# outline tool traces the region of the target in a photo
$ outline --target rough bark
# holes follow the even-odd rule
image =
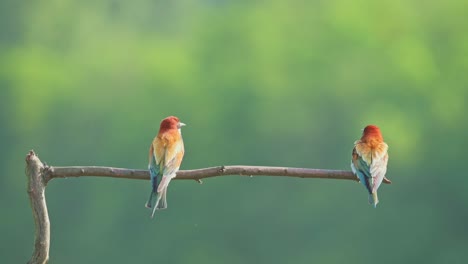
[[[30,151],[26,157],[26,173],[28,180],[27,192],[28,192],[35,224],[35,237],[34,248],[32,256],[28,263],[33,264],[42,264],[47,263],[49,258],[50,238],[50,225],[46,202],[45,195],[45,190],[47,182],[44,176],[44,165],[39,159],[33,151]]]

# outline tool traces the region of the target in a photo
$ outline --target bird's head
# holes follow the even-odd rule
[[[185,124],[181,122],[180,122],[179,118],[178,118],[174,116],[169,116],[161,121],[160,127],[160,131],[164,131],[172,129],[179,129],[183,126],[185,126]]]
[[[374,140],[377,141],[383,141],[383,137],[378,126],[374,125],[367,125],[363,130],[363,132],[361,140],[364,141]]]

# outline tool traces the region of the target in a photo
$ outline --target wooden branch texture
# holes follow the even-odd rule
[[[358,179],[351,171],[335,170],[309,169],[303,168],[281,167],[251,166],[236,165],[232,166],[221,166],[191,170],[182,170],[177,173],[176,180],[196,180],[200,183],[201,179],[219,176],[235,175],[244,176],[277,176],[288,177],[309,178],[338,179],[358,181]],[[107,167],[83,166],[75,167],[46,167],[47,179],[88,176],[111,177],[116,178],[149,180],[150,176],[148,170],[141,170]],[[391,181],[385,178],[384,183],[391,183]]]
[[[33,264],[42,264],[47,263],[49,258],[50,238],[50,225],[45,196],[45,189],[47,182],[43,174],[44,165],[39,159],[33,151],[30,151],[26,157],[26,173],[28,180],[28,184],[27,191],[29,195],[35,226],[35,237],[34,248],[32,256],[28,263]]]
[[[34,250],[31,259],[28,263],[33,264],[42,263],[47,263],[49,258],[50,236],[50,225],[45,197],[45,188],[49,180],[56,178],[91,176],[146,180],[150,179],[149,171],[121,168],[89,166],[60,167],[48,166],[44,166],[37,156],[34,151],[30,151],[26,157],[26,172],[28,179],[28,190],[36,228]],[[177,172],[176,180],[195,180],[201,183],[201,179],[219,176],[235,175],[244,176],[276,176],[285,177],[308,178],[337,179],[358,181],[358,179],[351,171],[335,170],[309,169],[303,168],[281,167],[251,166],[236,165],[234,166],[221,166],[191,170],[184,170]],[[386,177],[383,183],[392,183]]]

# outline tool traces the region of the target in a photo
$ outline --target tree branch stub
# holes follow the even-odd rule
[[[47,184],[46,176],[44,178],[44,166],[32,149],[26,157],[26,173],[28,181],[27,191],[29,195],[35,226],[35,237],[34,248],[31,259],[29,260],[28,264],[43,264],[47,263],[49,259],[50,239],[50,225],[45,196],[45,188]]]

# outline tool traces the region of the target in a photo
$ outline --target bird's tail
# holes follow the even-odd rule
[[[162,191],[157,193],[157,197],[156,202],[151,215],[151,218],[154,218],[154,213],[155,215],[156,210],[160,209],[164,209],[167,208],[167,204],[166,197],[165,192],[166,194],[166,189],[165,189]]]
[[[166,196],[167,192],[167,187],[163,189],[161,193],[161,198],[158,204],[157,205],[157,209],[166,209],[167,207],[167,200]]]
[[[152,208],[152,203],[154,199],[157,194],[157,181],[156,177],[152,177],[151,182],[152,180],[152,189],[148,200],[146,204],[145,203],[145,207],[150,208]]]
[[[378,198],[377,192],[375,191],[370,194],[369,195],[369,203],[374,206],[375,209],[379,201]]]
[[[163,177],[160,183],[157,188],[157,197],[155,205],[152,213],[151,218],[153,218],[156,210],[162,209],[166,209],[167,207],[167,189],[170,182],[173,177]]]
[[[151,190],[150,197],[149,196],[148,200],[145,205],[146,208],[150,208],[150,210],[152,206],[151,206],[153,203],[153,201],[156,195],[156,191],[154,188]]]

